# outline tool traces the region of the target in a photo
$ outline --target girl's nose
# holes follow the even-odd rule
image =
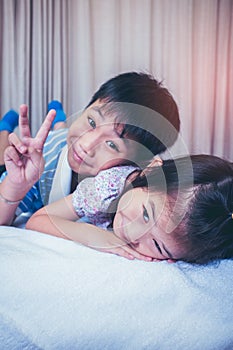
[[[127,235],[131,244],[136,247],[143,239],[147,237],[149,231],[145,230],[145,225],[141,225],[140,223],[136,223],[135,222],[134,227],[130,227],[128,228],[129,230],[127,231],[131,233]]]

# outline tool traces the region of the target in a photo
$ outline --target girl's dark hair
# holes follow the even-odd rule
[[[179,244],[185,247],[185,253],[180,260],[198,264],[204,264],[214,260],[233,258],[233,169],[233,164],[216,156],[206,155],[194,155],[190,157],[184,157],[172,160],[165,160],[162,167],[151,168],[147,175],[142,176],[138,176],[132,184],[135,187],[146,187],[150,190],[164,193],[165,189],[167,196],[167,217],[172,220],[174,224],[172,232]]]
[[[87,107],[94,103],[98,99],[112,105],[119,117],[119,123],[124,125],[122,136],[128,138],[132,139],[143,145],[155,155],[164,151],[173,144],[177,138],[180,127],[180,120],[177,106],[172,96],[166,88],[149,74],[133,72],[129,72],[118,75],[104,83],[93,96]],[[144,157],[143,153],[140,158]],[[151,158],[151,154],[148,156]]]

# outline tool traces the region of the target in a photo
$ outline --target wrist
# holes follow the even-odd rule
[[[3,196],[2,195],[0,192],[0,201],[4,202],[5,204],[12,205],[19,204],[23,198],[22,198],[19,200],[15,200],[13,201],[9,200]]]
[[[19,202],[23,199],[26,194],[30,189],[30,188],[28,185],[22,186],[22,184],[17,184],[13,183],[6,177],[0,185],[1,202],[2,201],[6,202],[4,203],[11,202]]]

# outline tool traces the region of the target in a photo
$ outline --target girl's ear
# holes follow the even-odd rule
[[[149,168],[153,167],[162,166],[163,164],[163,160],[158,156],[154,156],[153,158],[146,168],[142,171],[140,176],[144,176],[148,174],[149,173],[151,169]]]
[[[152,167],[161,166],[163,165],[163,160],[158,156],[154,156],[152,160],[149,164],[148,167]]]

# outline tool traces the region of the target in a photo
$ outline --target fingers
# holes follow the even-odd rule
[[[38,150],[33,149],[28,155],[27,157],[29,162],[30,162],[30,173],[31,174],[27,173],[27,176],[29,176],[31,184],[32,183],[34,183],[39,180],[44,168],[44,159],[41,152],[36,151]]]
[[[18,137],[15,133],[11,133],[8,138],[9,144],[16,150],[16,154],[18,152],[20,154],[26,154],[28,150],[28,149],[24,144]]]
[[[169,263],[175,263],[176,261],[177,260],[169,259],[159,259],[153,258],[152,261],[154,262],[158,262],[165,261]]]
[[[111,251],[110,252],[110,253],[115,254],[119,256],[123,257],[130,260],[134,260],[135,258],[135,257],[126,251],[120,248],[116,248],[115,250]]]
[[[22,163],[21,155],[14,146],[11,146],[7,147],[4,153],[4,161],[6,165],[6,168],[8,163],[12,162],[17,166],[22,166],[23,162]]]
[[[146,256],[140,253],[128,246],[124,246],[122,249],[132,256],[134,257],[132,258],[136,258],[136,259],[145,261],[149,262],[153,260],[153,258]]]
[[[51,128],[52,123],[56,115],[56,111],[54,110],[50,110],[47,115],[42,125],[37,133],[37,134],[34,140],[34,147],[38,150],[42,150],[46,139]]]
[[[27,105],[24,104],[20,106],[19,124],[19,130],[21,138],[27,137],[26,138],[32,137],[31,136],[30,128],[29,126],[28,113],[28,109]]]
[[[31,133],[29,125],[28,114],[28,108],[26,104],[20,106],[19,128],[20,134],[21,137],[25,145],[29,146],[27,147],[32,147],[40,151],[42,151],[45,141],[51,128],[52,123],[56,115],[56,111],[54,110],[50,110],[46,117],[35,138],[31,138]]]
[[[126,245],[124,246],[118,247],[108,250],[108,252],[115,254],[128,259],[133,260],[136,258],[136,259],[141,260],[148,262],[149,262],[153,260],[151,257],[145,256],[134,250],[130,247]]]

